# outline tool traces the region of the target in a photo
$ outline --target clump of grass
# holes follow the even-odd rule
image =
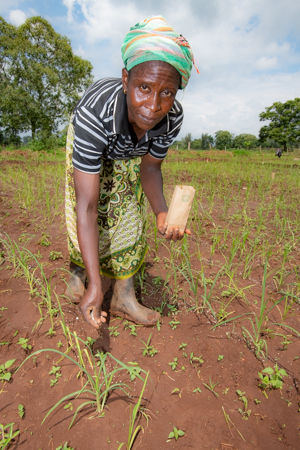
[[[35,352],[23,361],[18,370],[23,366],[30,357],[36,356],[43,352],[53,352],[61,355],[61,357],[66,358],[79,368],[78,376],[85,377],[86,381],[83,385],[82,388],[63,397],[48,411],[42,422],[43,423],[52,412],[62,404],[83,395],[86,396],[86,400],[77,407],[70,424],[69,429],[71,428],[79,412],[84,409],[89,408],[94,409],[94,415],[102,417],[105,413],[104,410],[109,396],[116,390],[121,390],[125,395],[129,397],[130,388],[126,383],[113,381],[119,372],[124,371],[129,374],[134,373],[134,377],[141,379],[144,383],[146,378],[143,378],[140,374],[141,372],[147,375],[145,371],[141,369],[137,371],[135,366],[128,365],[119,360],[109,353],[97,352],[94,357],[91,347],[74,333],[67,331],[73,339],[73,349],[76,350],[78,361],[67,354],[58,350],[49,348]],[[109,372],[107,367],[114,363],[114,367]]]

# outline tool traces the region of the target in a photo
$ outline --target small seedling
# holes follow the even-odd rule
[[[159,332],[161,328],[161,324],[159,319],[158,318],[156,325],[156,326],[158,330]]]
[[[63,409],[71,411],[73,410],[73,403],[71,402],[69,403],[63,407],[65,408]]]
[[[257,405],[261,403],[261,401],[257,399],[254,399],[254,403]]]
[[[25,414],[25,410],[24,405],[20,404],[18,406],[18,413],[21,419],[23,418]]]
[[[2,307],[0,309],[1,313],[2,312],[6,310],[8,310],[8,308]],[[2,316],[4,315],[0,314],[0,318],[4,317]]]
[[[177,305],[175,304],[167,304],[167,308],[169,309],[168,314],[168,316],[171,316],[172,314],[176,314],[178,310]]]
[[[43,259],[43,256],[41,255],[39,250],[37,251],[39,252],[33,255],[38,259]]]
[[[178,389],[180,388],[176,388],[171,392],[171,396],[173,394],[178,394],[178,395],[181,399],[182,390]]]
[[[294,341],[289,341],[287,338],[287,336],[284,336],[284,340],[285,341],[281,342],[282,346],[282,350],[285,350],[283,351],[287,350],[287,346],[293,342]]]
[[[61,368],[60,366],[53,366],[51,370],[49,371],[49,375],[56,375],[58,372],[59,374],[59,372]]]
[[[26,351],[33,349],[31,348],[33,347],[29,344],[28,343],[29,339],[27,338],[19,338],[19,342],[18,340],[17,344],[21,345],[22,348]]]
[[[61,341],[60,340],[57,344],[57,347],[60,349],[63,345]]]
[[[239,390],[236,391],[236,392],[239,398],[239,400],[243,402],[244,406],[244,412],[240,407],[239,410],[240,414],[241,414],[243,419],[248,420],[251,414],[251,409],[248,409],[248,400],[246,396],[245,397],[245,392],[243,392]]]
[[[169,322],[169,324],[174,331],[181,322],[177,320],[173,319],[173,320]]]
[[[128,362],[128,366],[130,366],[130,369],[128,371],[131,381],[134,381],[136,378],[137,376],[138,378],[142,370],[139,366],[137,362]]]
[[[193,390],[193,393],[199,392],[200,394],[202,392],[200,388],[197,388]]]
[[[210,376],[209,379],[209,384],[203,383],[204,386],[216,396],[216,398],[220,396],[219,395],[214,389],[219,383],[220,382],[215,383],[215,384],[212,382]]]
[[[68,444],[67,440],[64,444],[65,445],[60,445],[60,446],[55,449],[57,450],[74,450],[74,448],[73,447],[69,447]]]
[[[12,373],[10,372],[8,372],[8,370],[13,364],[16,360],[14,358],[13,360],[9,360],[3,364],[0,365],[0,379],[2,382],[7,381],[8,381],[11,379]]]
[[[42,233],[42,236],[38,242],[38,244],[43,246],[47,247],[51,245],[51,243],[48,239],[49,237],[50,236],[44,233]]]
[[[60,366],[53,366],[51,370],[49,371],[49,375],[55,375],[55,379],[51,379],[50,382],[50,387],[57,385],[58,381],[58,379],[63,375],[60,373],[59,372],[61,368]]]
[[[202,356],[196,357],[195,357],[193,352],[191,352],[190,357],[190,364],[194,366],[194,367],[199,366],[201,366],[204,362],[203,358]]]
[[[186,343],[181,343],[179,347],[179,350],[184,350],[187,345]]]
[[[235,290],[233,289],[229,289],[227,290],[226,290],[221,293],[221,297],[228,297],[234,294],[235,292]]]
[[[46,334],[51,337],[55,335],[56,334],[56,330],[55,332],[54,328],[50,327],[47,333]]]
[[[118,326],[114,326],[116,327],[108,327],[110,335],[110,336],[114,337],[118,337],[120,334],[117,330]]]
[[[130,325],[129,324],[130,333],[128,333],[132,336],[137,336],[136,327],[136,325],[132,325],[134,324]]]
[[[172,369],[173,372],[176,368],[178,363],[178,359],[176,356],[173,361],[168,363],[168,364]]]
[[[93,346],[93,345],[96,341],[96,339],[94,339],[88,336],[86,342],[85,340],[85,345],[87,345],[91,347]]]
[[[143,350],[143,356],[147,356],[152,357],[159,352],[158,351],[158,350],[154,348],[154,346],[150,344],[152,336],[152,334],[151,333],[147,341],[148,342],[144,342],[141,338],[140,340],[143,344],[144,346],[145,347],[140,349]]]
[[[50,261],[54,261],[60,259],[60,258],[63,259],[63,256],[61,252],[50,251],[49,255],[49,259]]]
[[[223,395],[227,395],[227,394],[229,390],[229,388],[225,388],[222,392]]]
[[[20,430],[13,432],[13,429],[14,423],[10,423],[6,425],[0,424],[0,440],[1,450],[3,450],[9,446],[9,445],[20,432]]]
[[[258,385],[261,387],[265,390],[276,389],[281,389],[283,384],[282,380],[284,376],[288,376],[285,370],[283,369],[278,369],[278,365],[276,364],[274,368],[274,371],[272,368],[268,367],[263,370],[262,373],[258,373],[259,379],[260,377],[261,383]]]
[[[224,356],[223,355],[219,355],[217,360],[218,362],[223,360]]]
[[[158,276],[154,278],[153,279],[152,281],[155,286],[159,286],[161,285],[163,280],[162,279],[160,276]]]
[[[175,438],[176,442],[178,438],[184,436],[185,434],[182,430],[178,429],[174,426],[173,429],[173,431],[169,433],[168,439],[172,439]]]

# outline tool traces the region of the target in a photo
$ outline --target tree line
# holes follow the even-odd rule
[[[235,148],[236,149],[245,149],[254,148],[260,146],[264,148],[281,147],[286,151],[288,147],[299,147],[300,143],[300,98],[295,98],[284,103],[276,102],[271,106],[265,108],[265,111],[259,114],[260,121],[269,121],[269,124],[264,126],[260,129],[258,138],[252,134],[240,134],[236,136],[228,131],[224,130],[220,130],[216,132],[214,137],[206,133],[202,133],[201,137],[193,140],[190,132],[180,141],[176,141],[172,144],[181,149],[186,149],[190,148],[196,150],[204,150],[212,148],[223,149]]]
[[[185,149],[189,148],[196,150],[206,150],[212,148],[224,149],[235,148],[252,148],[258,146],[258,139],[254,135],[248,134],[242,134],[235,136],[228,131],[221,130],[216,132],[214,137],[206,133],[202,133],[201,137],[193,140],[190,132],[180,141],[175,141],[173,145],[178,146],[179,149]]]
[[[37,150],[44,145],[47,140],[49,145],[59,142],[61,145],[65,139],[66,129],[63,133],[57,134],[58,127],[67,120],[73,108],[83,92],[92,83],[92,67],[91,63],[73,54],[70,42],[66,37],[56,33],[51,25],[46,20],[39,16],[28,18],[23,25],[16,27],[7,23],[0,15],[0,144],[21,144],[20,133],[30,132],[32,136],[26,136],[24,141],[32,139]],[[174,145],[180,148],[191,148],[196,150],[207,149],[214,147],[219,149],[240,148],[253,148],[259,145],[263,147],[283,147],[284,151],[289,146],[299,146],[300,138],[300,98],[295,98],[284,103],[276,102],[259,115],[260,121],[270,122],[261,128],[258,138],[251,134],[242,134],[235,136],[228,131],[220,130],[216,132],[214,136],[204,133],[198,138],[193,140],[190,132],[180,141],[175,141]]]

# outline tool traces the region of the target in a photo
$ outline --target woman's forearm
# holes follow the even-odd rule
[[[179,227],[176,225],[169,228],[167,233],[168,225],[166,221],[167,219],[168,207],[167,207],[163,192],[163,179],[161,171],[161,167],[162,161],[154,158],[147,153],[143,158],[140,168],[140,174],[142,186],[156,217],[157,230],[168,240],[172,240],[176,241],[182,239],[184,233],[179,231]],[[191,234],[190,230],[186,229],[185,234]]]
[[[89,284],[90,287],[101,288],[101,280],[99,268],[99,232],[97,220],[98,216],[98,204],[100,184],[99,174],[87,174],[74,169],[74,175],[75,189],[77,204],[77,231],[79,246],[87,273]]]
[[[163,194],[163,180],[161,171],[159,166],[150,166],[142,163],[141,165],[140,172],[141,182],[143,190],[144,191],[153,211],[156,216],[162,212],[167,212],[168,208]]]
[[[90,286],[96,289],[101,289],[101,281],[99,263],[99,232],[97,220],[98,214],[99,213],[87,210],[84,207],[80,208],[80,204],[77,204],[77,228],[78,240],[88,279]]]

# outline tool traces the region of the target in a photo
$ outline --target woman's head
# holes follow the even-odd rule
[[[124,68],[122,72],[122,79],[124,91],[127,95],[128,118],[130,123],[133,124],[135,131],[147,130],[155,127],[169,112],[173,105],[180,82],[180,76],[177,70],[171,65],[162,61],[148,61],[135,66],[129,71]]]
[[[130,29],[124,40],[121,51],[125,67],[122,72],[123,88],[127,95],[128,119],[138,133],[155,127],[166,115],[172,108],[178,88],[182,89],[187,85],[193,63],[193,53],[188,43],[182,36],[177,34],[166,22],[162,16],[153,16],[139,23]]]
[[[175,68],[180,76],[180,88],[183,89],[187,84],[190,76],[193,63],[193,53],[188,43],[185,38],[177,33],[170,27],[162,16],[152,16],[148,18],[132,27],[125,37],[121,50],[125,68],[129,71],[136,66],[149,61],[162,61],[169,64]]]

